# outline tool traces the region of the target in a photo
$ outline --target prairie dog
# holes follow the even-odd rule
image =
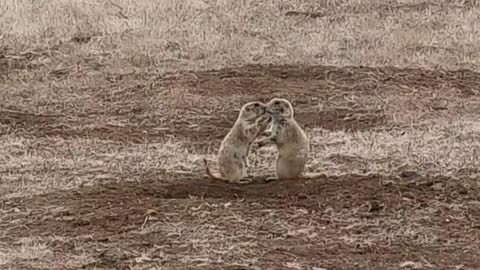
[[[220,176],[213,175],[208,166],[207,161],[204,157],[204,161],[206,168],[206,172],[210,179],[221,180],[233,183],[245,184],[253,181],[247,174],[247,157],[251,146],[257,136],[266,130],[272,119],[270,115],[266,113],[266,104],[259,102],[249,102],[242,106],[238,117],[234,125],[221,143],[218,153],[218,161]]]
[[[263,133],[262,135],[264,138],[257,140],[259,147],[267,143],[272,143],[276,145],[278,152],[276,163],[276,177],[270,177],[265,180],[270,181],[280,179],[290,179],[300,177],[305,167],[310,149],[309,140],[305,132],[298,124],[294,118],[294,111],[292,105],[287,99],[281,98],[274,98],[266,104],[268,113],[272,115],[273,119],[271,130]]]

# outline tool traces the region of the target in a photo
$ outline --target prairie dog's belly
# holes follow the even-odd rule
[[[308,142],[306,143],[303,141],[297,141],[296,144],[292,142],[283,145],[278,148],[278,155],[276,165],[276,174],[279,179],[287,179],[292,178],[299,177],[303,171],[306,165],[308,156],[309,149]]]
[[[299,157],[297,158],[283,158],[279,157],[277,160],[276,167],[276,174],[279,179],[287,179],[292,178],[299,177],[303,171],[306,164],[306,158]]]

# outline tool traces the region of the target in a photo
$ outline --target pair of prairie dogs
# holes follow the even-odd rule
[[[272,143],[277,146],[278,152],[276,163],[276,176],[265,179],[269,181],[280,179],[291,179],[299,177],[302,173],[305,167],[309,151],[309,141],[305,132],[298,124],[294,118],[294,111],[292,105],[287,99],[281,98],[274,98],[265,104],[260,102],[250,102],[245,104],[241,109],[238,117],[234,125],[222,142],[218,154],[218,162],[220,173],[220,177],[213,175],[210,171],[206,159],[204,159],[207,175],[212,179],[221,180],[233,183],[245,184],[254,181],[251,177],[247,175],[247,170],[248,165],[247,158],[251,145],[256,141],[260,147],[265,144]],[[271,130],[267,129],[271,124]]]

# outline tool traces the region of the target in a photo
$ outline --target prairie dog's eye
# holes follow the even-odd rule
[[[259,107],[261,105],[257,103],[254,104],[255,107]]]
[[[281,103],[279,101],[275,101],[274,104],[275,105],[279,105]]]

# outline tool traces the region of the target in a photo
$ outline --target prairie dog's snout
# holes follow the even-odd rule
[[[256,110],[256,112],[260,115],[262,115],[266,113],[267,112],[267,108],[266,104],[258,102],[257,102],[253,104],[255,105],[254,106]]]
[[[258,117],[263,116],[266,112],[267,108],[266,104],[265,104],[261,102],[252,102],[245,104],[243,108],[240,113],[240,118],[247,119],[254,119]]]

